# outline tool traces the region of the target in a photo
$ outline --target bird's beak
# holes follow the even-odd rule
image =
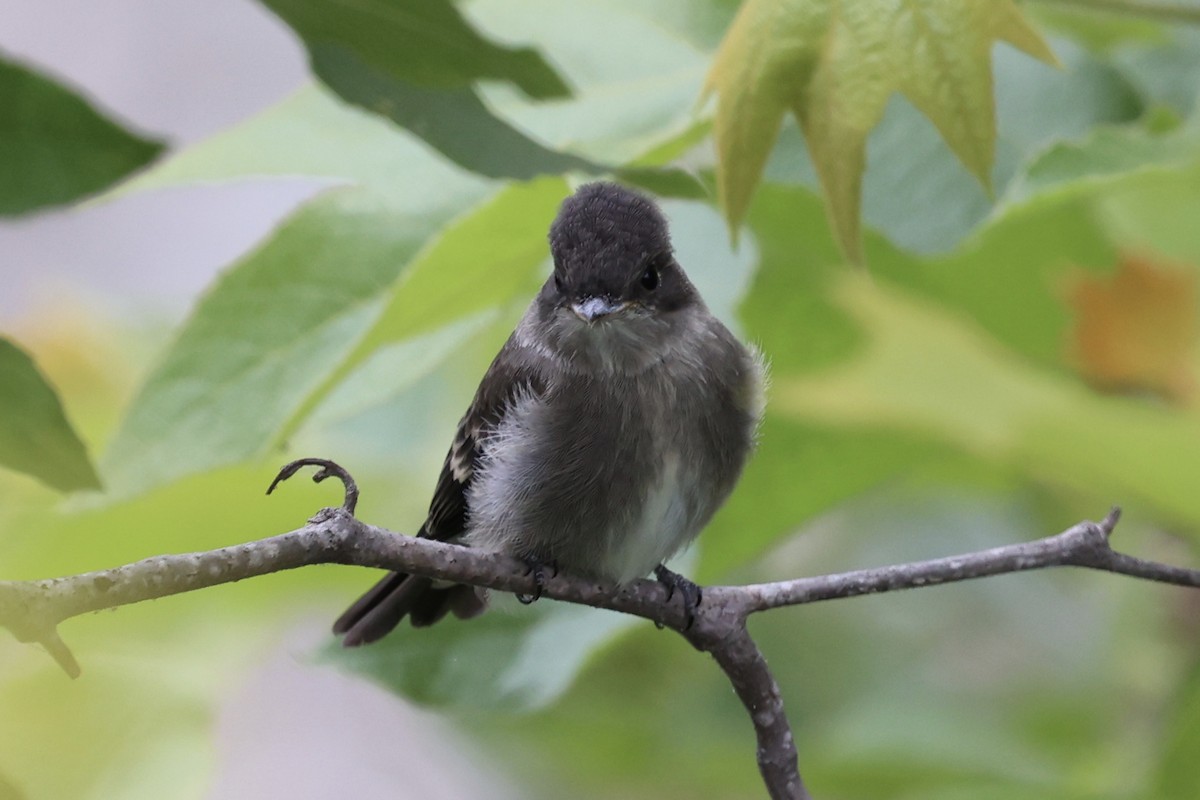
[[[618,312],[627,307],[628,302],[614,302],[604,297],[588,297],[578,302],[571,304],[571,309],[578,318],[589,323]]]

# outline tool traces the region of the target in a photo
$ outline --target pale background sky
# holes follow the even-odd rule
[[[253,1],[231,0],[0,0],[0,50],[87,94],[103,112],[176,148],[200,140],[282,99],[308,80],[303,51],[290,32]],[[273,797],[308,800],[342,797],[388,800],[517,797],[505,778],[491,772],[456,734],[436,718],[365,682],[305,663],[308,654],[327,636],[327,620],[297,620],[284,645],[244,679],[222,706],[217,727],[217,766],[211,800],[260,800]],[[0,266],[5,280],[0,299],[0,330],[64,292],[120,314],[128,312],[178,320],[218,270],[259,240],[298,203],[315,192],[317,183],[275,180],[216,187],[195,187],[141,194],[99,205],[51,210],[13,220],[0,219]]]

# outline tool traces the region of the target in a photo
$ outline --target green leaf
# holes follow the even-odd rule
[[[1182,130],[1163,135],[1156,135],[1140,127],[1096,128],[1083,140],[1058,143],[1034,159],[1008,187],[996,213],[1003,214],[1008,206],[1019,205],[1036,196],[1049,196],[1070,191],[1094,190],[1098,184],[1124,178],[1137,171],[1166,170],[1200,161],[1200,136],[1195,130]]]
[[[505,303],[544,280],[543,265],[549,260],[547,233],[561,202],[571,191],[563,179],[546,177],[532,182],[507,186],[449,225],[430,247],[421,253],[404,276],[372,331],[362,342],[367,349],[439,328],[456,320]]]
[[[368,677],[411,699],[427,705],[477,712],[485,708],[525,712],[546,706],[562,695],[595,648],[642,620],[621,614],[550,601],[516,609],[495,609],[472,621],[451,620],[418,632],[406,626],[372,647],[349,649],[337,647],[325,651],[328,658]]]
[[[419,214],[403,214],[364,190],[342,189],[323,195],[292,217],[270,241],[224,275],[198,306],[167,353],[140,390],[103,459],[104,472],[114,494],[134,493],[193,472],[237,462],[258,454],[275,442],[284,426],[349,353],[380,312],[387,291],[415,253],[458,209],[464,186],[448,183],[426,193],[427,207]]]
[[[49,486],[64,491],[99,488],[100,483],[82,443],[68,421],[58,397],[37,369],[31,358],[8,340],[0,338],[0,465],[31,475]]]
[[[662,24],[644,8],[625,8],[604,0],[582,0],[566,3],[550,0],[483,0],[472,4],[472,14],[491,31],[510,39],[530,39],[557,64],[575,89],[570,101],[534,102],[505,86],[480,87],[488,105],[539,140],[603,163],[627,164],[697,128],[696,101],[710,57],[709,48],[696,46]],[[660,164],[662,160],[637,163]]]
[[[304,41],[310,52],[330,48],[352,51],[370,69],[398,82],[433,89],[464,88],[479,80],[497,80],[511,82],[531,97],[542,99],[569,96],[569,88],[537,51],[527,47],[505,47],[476,32],[450,0],[375,0],[357,3],[346,0],[261,0],[285,21]]]
[[[450,160],[485,177],[525,180],[541,175],[572,172],[599,174],[615,171],[614,165],[550,147],[494,112],[475,85],[478,80],[504,80],[521,88],[527,96],[543,101],[567,96],[566,85],[540,56],[528,48],[512,49],[492,44],[468,26],[451,3],[441,0],[425,5],[386,0],[367,7],[345,8],[343,3],[326,0],[314,5],[290,0],[266,0],[298,32],[306,44],[314,73],[345,100],[382,116],[413,133]],[[695,180],[678,170],[643,169],[620,171],[623,180],[680,196],[699,196],[702,191]],[[645,116],[642,127],[652,127],[663,106],[657,97],[641,94],[655,112]],[[598,116],[593,110],[589,122],[593,127]],[[516,35],[527,39],[527,30]]]
[[[508,186],[448,224],[430,245],[419,252],[386,298],[384,307],[371,327],[302,407],[298,407],[280,434],[286,438],[318,406],[316,423],[342,414],[339,408],[362,410],[397,394],[388,388],[407,385],[437,365],[426,358],[433,351],[447,356],[460,336],[478,329],[522,291],[532,295],[541,279],[539,266],[547,259],[546,231],[569,187],[560,179],[547,177],[533,182]],[[412,364],[394,371],[385,365],[410,353],[412,337],[428,338],[430,349],[419,361],[427,366],[414,369]],[[381,387],[350,389],[380,371],[388,372]]]
[[[481,79],[500,79],[513,82],[529,95],[541,99],[568,95],[567,87],[549,65],[533,50],[507,48],[494,44],[475,31],[448,0],[417,3],[389,0],[356,6],[331,0],[313,3],[290,0],[265,0],[304,40],[315,75],[346,100],[381,115],[421,137],[446,158],[487,177],[526,179],[542,174],[579,170],[594,173],[605,169],[585,159],[559,152],[540,144],[491,112],[479,97],[472,84]]]
[[[376,115],[344,103],[326,89],[316,86],[305,88],[248,121],[175,154],[149,170],[118,187],[115,196],[173,186],[257,178],[315,177],[365,186],[418,214],[422,204],[419,186],[445,183],[448,165],[431,156],[424,142]],[[618,178],[664,195],[689,197],[705,193],[696,179],[677,169],[631,167],[616,169]],[[670,144],[678,119],[670,115],[664,123],[670,128],[651,141],[639,136],[631,145]],[[627,85],[620,91],[635,96],[639,88]],[[615,154],[624,158],[627,147]],[[454,183],[462,183],[462,176],[456,176]],[[690,135],[690,129],[684,129],[683,137]]]
[[[420,186],[462,185],[464,178],[432,157],[421,141],[374,115],[340,101],[335,94],[320,86],[308,86],[251,119],[176,153],[118,188],[117,195],[176,186],[256,178],[313,177],[369,187],[374,193],[386,195],[389,203],[399,203],[409,212],[418,214],[425,202]]]
[[[709,77],[708,90],[719,93],[715,131],[719,159],[718,192],[731,227],[742,222],[785,113],[790,110],[799,121],[825,194],[827,209],[841,249],[852,261],[861,261],[859,218],[867,134],[879,123],[889,96],[899,90],[931,120],[956,156],[985,187],[990,187],[995,138],[990,51],[995,40],[1003,40],[1048,63],[1056,63],[1050,49],[1009,0],[945,0],[896,4],[879,0],[852,3],[751,0],[743,6],[721,46]]]
[[[708,194],[695,178],[678,169],[654,168],[697,142],[705,127],[694,118],[694,102],[707,60],[706,54],[637,13],[589,3],[530,2],[519,4],[474,4],[471,11],[504,37],[530,39],[552,55],[578,90],[568,101],[532,102],[506,85],[477,87],[475,92],[451,91],[443,100],[457,106],[468,128],[482,123],[511,147],[505,164],[486,139],[449,130],[446,147],[487,174],[538,174],[543,171],[567,170],[594,173],[612,170],[619,179],[667,196],[695,197]],[[372,186],[376,192],[417,197],[411,186],[432,177],[430,145],[410,132],[338,99],[330,90],[310,86],[253,118],[173,156],[122,188],[123,192],[189,183],[263,176],[318,176]],[[348,91],[359,93],[367,104],[408,90],[374,74],[367,89],[353,85],[367,67],[344,53],[333,56],[346,62]],[[636,63],[596,39],[597,31],[647,54]],[[428,105],[406,110],[415,119],[431,115],[434,128],[447,125]],[[487,114],[494,110],[509,122],[476,119],[481,101]],[[555,152],[554,147],[570,147],[579,156]],[[647,62],[656,72],[646,74]],[[631,164],[615,169],[608,164]]]
[[[615,172],[629,182],[678,195],[696,196],[704,194],[699,182],[682,171],[646,167],[621,169],[550,148],[538,142],[489,110],[475,89],[470,88],[433,90],[391,79],[371,70],[349,50],[321,45],[311,51],[314,67],[327,85],[348,101],[381,115],[418,136],[452,162],[484,177],[529,180],[539,176],[575,172],[594,174]]]
[[[100,114],[83,98],[13,62],[0,58],[0,129],[0,214],[19,214],[47,206],[66,203],[101,190],[152,160],[163,149],[160,143],[134,136]]]
[[[292,427],[303,424],[312,428],[320,429],[387,403],[428,375],[496,317],[491,309],[445,325],[438,330],[389,343],[374,342],[368,347],[359,346],[359,350],[369,354],[359,357],[349,356],[327,383],[327,391],[318,390],[313,394],[311,404],[315,406],[309,414],[307,405],[295,414],[291,423],[283,428],[281,438],[286,438]]]
[[[1144,170],[1133,173],[1125,180],[1108,185],[1092,202],[1098,225],[1111,239],[1125,249],[1137,252],[1151,252],[1193,263],[1200,263],[1200,238],[1196,234],[1194,210],[1197,202],[1197,188],[1200,184],[1200,162],[1193,158],[1191,163],[1180,167]]]
[[[685,170],[670,168],[633,167],[620,167],[613,170],[613,177],[617,180],[631,185],[663,198],[667,197],[694,200],[708,200],[711,196],[711,192],[700,178]]]
[[[385,117],[420,137],[444,156],[460,166],[487,177],[525,179],[548,173],[555,174],[569,171],[602,172],[605,168],[580,157],[553,150],[535,141],[489,111],[473,88],[431,89],[399,80],[374,69],[354,52],[343,47],[321,43],[309,46],[314,70],[328,86],[348,101]]]

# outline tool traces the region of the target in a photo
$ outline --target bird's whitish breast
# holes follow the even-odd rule
[[[648,485],[631,525],[607,531],[608,545],[601,572],[623,583],[645,575],[685,545],[695,532],[694,491],[689,489],[694,480],[678,451],[669,451],[661,459],[657,477]]]

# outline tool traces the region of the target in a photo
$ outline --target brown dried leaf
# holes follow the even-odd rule
[[[1197,318],[1197,282],[1195,269],[1142,256],[1125,255],[1114,275],[1106,277],[1080,277],[1070,289],[1069,301],[1075,312],[1075,324],[1071,333],[1070,358],[1081,375],[1096,387],[1111,391],[1150,391],[1176,402],[1185,402],[1193,396],[1196,386],[1193,370],[1200,330]]]

